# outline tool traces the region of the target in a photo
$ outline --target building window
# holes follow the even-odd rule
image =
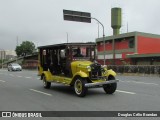
[[[110,40],[105,42],[107,43],[105,44],[111,44],[113,42]]]
[[[103,42],[100,42],[99,45],[103,45]]]
[[[128,39],[129,41],[129,48],[134,48],[135,46],[134,37]]]
[[[120,38],[119,39],[115,39],[116,42],[120,42],[124,39]]]

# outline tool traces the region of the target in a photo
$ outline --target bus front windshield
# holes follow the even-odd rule
[[[73,60],[91,60],[95,59],[95,52],[94,48],[89,46],[90,47],[86,46],[76,46],[78,47],[73,47],[72,50]]]

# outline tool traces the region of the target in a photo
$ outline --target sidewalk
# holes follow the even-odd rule
[[[131,76],[142,76],[155,77],[160,77],[160,74],[151,74],[137,73],[117,73],[117,75]]]

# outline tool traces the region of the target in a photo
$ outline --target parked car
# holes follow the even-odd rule
[[[10,63],[8,66],[8,71],[22,71],[22,67],[17,63]]]

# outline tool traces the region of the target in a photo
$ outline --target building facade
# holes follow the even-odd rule
[[[11,50],[0,50],[0,59],[4,59],[9,60],[13,59],[17,56],[15,51]]]
[[[106,64],[117,65],[150,65],[159,64],[160,66],[160,35],[151,34],[147,33],[137,32],[131,32],[129,33],[120,34],[106,37],[105,38],[105,51],[104,49],[103,38],[98,38],[96,39],[97,47],[97,58],[100,63],[103,63],[104,56],[105,54]]]
[[[17,56],[15,51],[13,50],[6,50],[6,58],[7,60],[11,60],[15,58]]]
[[[6,58],[6,51],[4,50],[0,50],[0,58],[1,60]]]

